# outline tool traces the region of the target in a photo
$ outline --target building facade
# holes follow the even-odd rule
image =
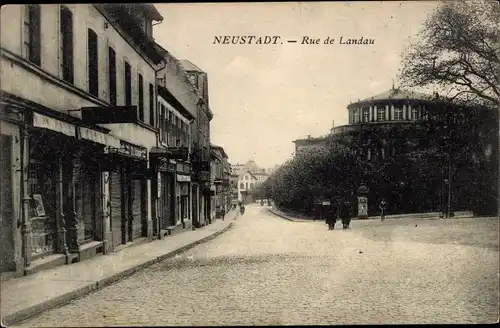
[[[162,59],[152,46],[152,22],[163,19],[152,5],[116,5],[48,4],[44,5],[15,5],[3,6],[1,12],[1,98],[2,174],[0,183],[2,187],[2,272],[30,273],[50,264],[72,263],[92,256],[99,252],[107,253],[135,240],[152,237],[151,180],[148,154],[157,144],[156,95],[156,71],[162,63]]]
[[[222,147],[211,144],[211,169],[212,189],[214,193],[212,197],[212,216],[215,218],[220,218],[222,211],[226,214],[229,209],[231,195],[229,177],[230,173],[228,159],[227,155]]]
[[[191,162],[193,169],[192,192],[196,197],[197,201],[193,205],[196,209],[193,216],[198,227],[211,223],[211,197],[212,193],[210,185],[211,181],[210,174],[210,123],[213,118],[213,114],[209,106],[208,87],[208,80],[207,73],[202,70],[188,60],[181,60],[180,63],[190,83],[197,93],[198,99],[196,103],[197,107],[197,115],[194,124],[191,125],[192,147],[192,153]]]
[[[158,115],[160,124],[159,131],[159,142],[160,146],[156,154],[157,179],[153,186],[152,191],[156,196],[156,212],[158,220],[157,227],[161,237],[181,229],[190,229],[192,225],[191,170],[190,158],[191,144],[191,125],[196,117],[188,110],[174,97],[170,91],[160,84],[158,90]]]
[[[238,200],[246,204],[254,202],[250,193],[256,186],[258,182],[256,176],[249,171],[246,171],[241,173],[238,177],[237,184],[238,196]]]

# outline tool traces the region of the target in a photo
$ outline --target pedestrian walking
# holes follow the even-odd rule
[[[243,215],[245,211],[245,207],[242,203],[240,206],[240,214]]]
[[[382,199],[379,205],[379,206],[381,213],[381,221],[383,222],[385,219],[385,213],[387,205],[384,199]]]
[[[326,220],[329,228],[329,230],[334,230],[335,225],[337,220],[336,213],[334,212],[330,213],[328,213],[327,216]]]
[[[223,221],[225,217],[226,212],[225,214],[226,210],[225,212],[225,206],[222,206],[221,211],[221,217]]]
[[[350,201],[349,200],[345,200],[342,205],[341,216],[342,223],[343,227],[343,229],[349,229],[350,223],[352,216],[352,205]]]

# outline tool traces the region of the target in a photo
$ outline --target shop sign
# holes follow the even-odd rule
[[[186,173],[190,173],[191,169],[190,170],[190,165],[185,163],[177,163],[177,171],[180,172]]]
[[[157,198],[161,198],[162,183],[161,174],[159,171],[157,174]]]
[[[177,181],[180,182],[191,182],[191,177],[192,176],[188,175],[177,174]]]
[[[143,147],[138,146],[122,141],[120,143],[120,148],[118,148],[110,147],[110,150],[120,154],[127,155],[134,157],[143,159],[147,159],[147,149]]]
[[[153,169],[149,168],[145,168],[143,169],[139,169],[135,171],[131,171],[130,174],[131,179],[134,180],[151,180],[155,178],[156,178],[156,173]]]

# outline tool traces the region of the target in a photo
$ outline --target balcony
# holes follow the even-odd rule
[[[176,160],[183,161],[188,161],[189,159],[189,152],[188,147],[169,147],[168,146],[169,158]]]

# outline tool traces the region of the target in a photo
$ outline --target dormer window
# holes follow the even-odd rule
[[[189,81],[194,85],[195,85],[195,76],[194,75],[190,75],[189,77]]]

